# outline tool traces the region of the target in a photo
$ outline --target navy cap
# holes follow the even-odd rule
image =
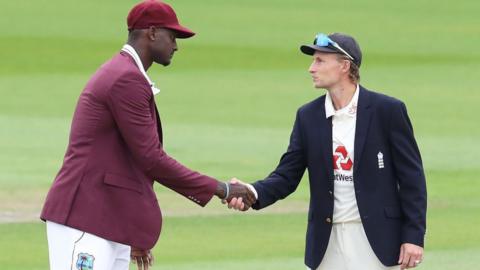
[[[362,53],[359,45],[356,40],[352,37],[346,34],[340,33],[334,33],[327,36],[331,39],[331,40],[335,42],[353,58],[352,62],[356,64],[359,68],[362,61]],[[315,45],[317,42],[316,38],[312,45],[303,45],[299,48],[303,53],[309,55],[314,55],[315,51],[319,51],[329,53],[345,54],[334,46],[330,44],[327,46],[319,46]]]

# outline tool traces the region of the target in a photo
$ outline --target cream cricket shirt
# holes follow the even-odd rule
[[[357,85],[356,91],[349,104],[345,107],[339,110],[335,111],[329,92],[327,92],[325,102],[326,118],[332,117],[333,166],[334,168],[334,202],[333,223],[349,222],[354,221],[361,221],[357,205],[354,189],[353,173],[354,155],[354,146],[356,123],[357,108],[359,92],[359,86]]]

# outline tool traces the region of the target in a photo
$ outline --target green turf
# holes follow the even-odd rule
[[[286,147],[297,107],[324,93],[313,89],[307,70],[311,59],[299,53],[298,45],[312,41],[317,32],[347,32],[357,37],[364,52],[361,74],[363,86],[395,96],[405,101],[414,126],[426,169],[429,196],[428,225],[425,262],[420,269],[476,269],[475,256],[480,253],[480,191],[478,154],[480,150],[478,116],[480,64],[478,14],[480,2],[471,0],[447,1],[412,0],[391,2],[376,0],[353,1],[299,0],[274,1],[172,0],[181,21],[199,33],[193,40],[178,40],[179,50],[168,68],[155,66],[148,73],[163,91],[156,98],[164,127],[165,147],[168,153],[193,168],[224,180],[234,176],[250,181],[261,179],[273,169]],[[0,224],[0,269],[47,269],[47,255],[44,226],[31,220],[37,215],[49,186],[59,168],[67,144],[70,121],[78,95],[88,79],[98,66],[117,52],[125,40],[125,15],[135,1],[82,1],[39,0],[35,1],[3,1],[0,5],[0,163],[0,219],[23,222]],[[160,242],[155,249],[158,269],[303,269],[303,253],[306,218],[305,209],[310,195],[305,178],[296,192],[268,213],[219,215],[228,211],[216,201],[203,210],[162,187],[156,187],[163,212],[168,213]]]
[[[306,216],[302,214],[278,215],[267,214],[259,215],[244,215],[239,213],[220,217],[186,217],[166,218],[161,238],[154,250],[154,254],[156,261],[154,269],[172,269],[176,270],[193,268],[202,269],[302,269],[304,242],[304,232],[306,225]],[[44,233],[45,227],[43,223],[0,225],[2,254],[8,251],[10,256],[0,257],[2,270],[19,269],[45,269],[48,265],[48,256]],[[477,245],[448,245],[444,246],[430,242],[426,250],[425,261],[420,269],[475,269],[476,265],[475,256],[480,250]],[[461,238],[465,233],[459,228],[452,227]],[[443,225],[433,219],[432,227],[437,228]],[[445,241],[451,241],[453,237],[448,237],[448,231],[444,231]],[[470,239],[470,243],[474,244],[478,243],[478,235],[475,239]],[[226,240],[231,244],[225,245]]]

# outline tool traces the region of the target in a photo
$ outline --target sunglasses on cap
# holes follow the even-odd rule
[[[336,42],[329,38],[326,34],[320,33],[318,35],[317,33],[314,43],[314,45],[321,47],[326,47],[330,45],[337,49],[348,57],[353,61],[355,59],[349,54],[340,46]]]

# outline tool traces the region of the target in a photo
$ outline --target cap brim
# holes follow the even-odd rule
[[[314,45],[302,45],[300,48],[301,52],[308,55],[312,55],[316,52],[314,51],[319,51],[329,53],[339,53],[339,52],[333,49],[326,47],[321,47]]]
[[[165,26],[162,26],[173,31],[176,33],[176,38],[184,39],[189,38],[195,35],[195,33],[189,29],[180,25],[169,25]]]

